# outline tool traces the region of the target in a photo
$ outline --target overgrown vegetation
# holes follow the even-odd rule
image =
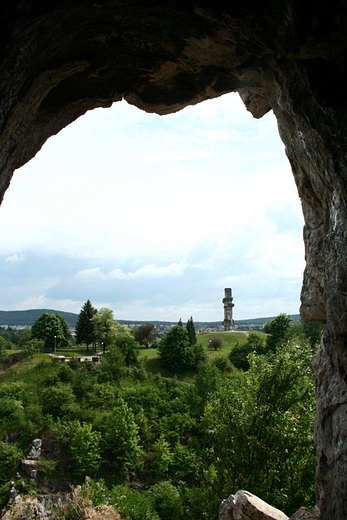
[[[310,368],[313,342],[302,327],[291,334],[292,324],[274,346],[265,334],[217,333],[223,342],[216,350],[210,347],[211,334],[194,334],[192,317],[188,329],[178,324],[153,348],[150,340],[138,342],[135,335],[115,322],[111,313],[97,311],[91,319],[98,325],[91,342],[106,352],[99,363],[81,362],[75,357],[68,363],[59,363],[54,357],[29,351],[0,373],[0,430],[3,441],[0,445],[0,493],[3,504],[7,499],[10,481],[20,468],[20,460],[27,452],[32,438],[41,437],[46,453],[39,465],[38,487],[50,482],[64,480],[73,484],[83,483],[87,474],[92,480],[82,487],[77,507],[111,507],[118,511],[122,518],[160,520],[185,518],[189,520],[216,519],[221,500],[239,489],[247,489],[290,515],[301,506],[314,504],[314,481],[315,459],[313,442],[314,394],[314,377]],[[64,511],[65,518],[79,518],[72,505]],[[153,329],[148,328],[148,336],[153,338]]]

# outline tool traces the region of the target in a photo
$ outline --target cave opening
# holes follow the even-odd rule
[[[112,307],[119,319],[158,319],[176,321],[182,316],[193,314],[197,320],[220,321],[222,314],[219,295],[225,286],[232,286],[237,299],[236,315],[240,319],[298,313],[304,261],[302,233],[303,221],[299,198],[272,111],[258,121],[246,112],[238,94],[228,94],[187,108],[172,115],[160,116],[143,112],[123,101],[115,103],[111,108],[92,110],[48,140],[37,156],[16,172],[1,208],[0,221],[1,260],[4,286],[3,303],[7,310],[34,308],[52,308],[77,313],[88,297],[96,306]]]

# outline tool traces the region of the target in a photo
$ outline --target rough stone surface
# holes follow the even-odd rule
[[[312,510],[304,507],[301,507],[295,514],[290,517],[290,520],[320,520],[320,514],[318,509],[316,508]]]
[[[231,495],[221,503],[219,514],[219,520],[289,520],[285,514],[279,510],[269,505],[256,496],[244,490],[240,490],[235,495]]]
[[[279,133],[284,143],[301,199],[305,223],[304,232],[306,267],[303,281],[301,315],[305,319],[324,323],[321,347],[316,359],[317,387],[317,412],[315,426],[317,453],[317,500],[322,520],[345,520],[347,516],[347,253],[347,99],[346,95],[347,61],[347,23],[345,0],[316,1],[288,0],[235,0],[228,2],[217,0],[144,0],[140,2],[132,0],[75,1],[61,0],[13,0],[2,4],[0,27],[0,201],[9,185],[13,171],[34,156],[48,138],[90,109],[109,106],[122,98],[146,111],[166,114],[227,92],[238,91],[248,109],[258,118],[272,108],[277,118]]]
[[[37,473],[37,461],[34,460],[22,459],[21,464],[23,472],[29,477],[34,480],[36,479]]]
[[[38,438],[33,440],[29,450],[26,458],[32,460],[39,460],[41,456],[42,443],[41,439]]]

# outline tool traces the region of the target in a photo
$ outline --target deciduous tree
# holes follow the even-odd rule
[[[170,330],[159,343],[159,352],[160,362],[162,366],[174,371],[180,371],[192,367],[194,363],[194,353],[193,349],[189,343],[188,331],[182,326],[178,324],[170,329]]]
[[[214,349],[216,352],[216,350],[221,348],[223,341],[221,337],[219,336],[214,335],[210,338],[209,343],[209,347]]]
[[[33,338],[44,341],[44,346],[46,350],[54,350],[57,348],[67,347],[71,339],[71,334],[67,323],[64,317],[57,314],[43,313],[35,322],[32,327],[31,333]]]
[[[314,386],[314,375],[310,369],[311,361],[311,351],[309,346],[299,346],[295,343],[277,347],[276,353],[269,356],[259,356],[250,353],[250,368],[238,381],[230,379],[224,382],[214,394],[210,394],[205,411],[204,428],[209,441],[210,452],[214,455],[209,459],[215,473],[213,485],[225,493],[231,489],[250,489],[262,499],[284,511],[290,516],[301,505],[311,506],[314,500],[314,480],[315,462],[313,436],[313,424],[315,409]]]
[[[155,328],[154,324],[148,323],[135,328],[134,335],[136,341],[141,345],[145,346],[147,348],[155,339]]]
[[[266,343],[267,349],[273,352],[282,344],[287,341],[292,320],[290,316],[283,313],[281,313],[273,320],[264,327],[264,332],[270,335],[267,338]]]
[[[117,328],[116,323],[114,319],[113,311],[108,308],[101,308],[92,316],[91,321],[93,325],[95,339],[99,346],[99,349],[102,345],[104,352],[113,341]]]

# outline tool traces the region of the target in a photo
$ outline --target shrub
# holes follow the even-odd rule
[[[237,343],[233,348],[228,356],[231,363],[237,368],[241,370],[246,371],[249,369],[250,365],[248,358],[249,354],[253,352],[259,355],[265,354],[267,350],[265,346],[264,340],[258,333],[251,332],[248,336],[246,343],[241,345]]]
[[[43,413],[52,415],[53,417],[64,416],[68,415],[72,412],[75,401],[75,396],[70,386],[59,382],[54,386],[49,387],[42,390],[40,398],[42,406]]]
[[[178,489],[169,482],[165,481],[156,484],[148,490],[147,495],[158,514],[161,520],[180,520],[183,516],[183,510],[182,501]]]
[[[179,325],[173,326],[159,344],[159,352],[160,362],[163,367],[178,372],[190,368],[194,365],[194,352],[192,347],[189,342],[188,331]]]
[[[230,372],[231,368],[231,366],[230,362],[226,356],[221,354],[217,356],[216,356],[212,359],[211,363],[218,368],[219,371],[223,373],[228,372]]]

